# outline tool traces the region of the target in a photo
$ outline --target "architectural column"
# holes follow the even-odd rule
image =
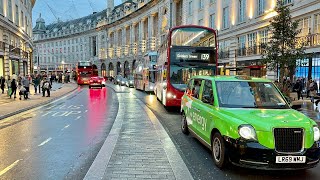
[[[19,66],[19,76],[21,73],[24,77],[26,74],[24,74],[23,67],[24,58],[23,57],[22,43],[21,40],[19,44],[20,51]]]
[[[3,39],[5,43],[4,58],[4,67],[5,73],[4,71],[5,79],[8,79],[10,75],[9,62],[10,64],[9,53],[9,39],[8,39],[9,37],[8,32],[6,30],[4,30],[3,35]]]
[[[177,5],[177,1],[179,0],[174,0],[172,3],[172,11],[169,10],[169,17],[172,17],[170,18],[169,19],[169,26],[171,25],[170,29],[171,28],[176,26],[176,21]],[[170,22],[171,20],[171,24]]]
[[[126,35],[126,29],[125,25],[122,29],[122,46],[126,45],[126,40],[127,42]]]

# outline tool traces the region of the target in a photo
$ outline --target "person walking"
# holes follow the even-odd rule
[[[50,97],[50,90],[52,87],[49,81],[45,78],[43,81],[42,85],[42,89],[43,95],[42,97],[45,97],[45,92],[47,91],[47,96],[46,97]]]
[[[41,77],[37,76],[33,79],[34,90],[35,88],[35,94],[37,94],[37,90],[38,86],[40,86],[40,78]],[[39,89],[39,94],[40,92],[40,88]]]
[[[5,78],[1,76],[0,81],[0,85],[2,92],[2,94],[4,94],[5,80]]]
[[[314,98],[316,94],[315,85],[313,80],[312,79],[310,85],[309,83],[309,88],[310,92],[311,102],[314,103]]]
[[[11,92],[9,96],[10,96],[11,99],[12,95],[14,95],[14,100],[16,97],[17,84],[16,79],[12,79],[11,83],[10,84]]]
[[[301,94],[302,88],[300,80],[298,79],[294,85],[293,89],[296,93],[297,91],[297,95],[299,101],[300,97],[302,97]]]
[[[28,99],[28,95],[30,87],[30,82],[28,77],[23,77],[22,81],[22,85],[26,90],[24,92],[24,99]]]

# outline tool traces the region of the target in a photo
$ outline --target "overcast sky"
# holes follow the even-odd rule
[[[46,24],[47,25],[57,21],[57,18],[59,18],[63,21],[74,19],[85,16],[90,14],[94,11],[98,12],[103,10],[106,9],[107,5],[107,0],[36,0],[36,3],[33,9],[33,28],[40,13],[41,13],[43,19],[44,17]],[[115,6],[121,3],[121,0],[115,0]]]

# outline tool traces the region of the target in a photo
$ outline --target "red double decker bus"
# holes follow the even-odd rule
[[[217,48],[216,31],[210,28],[194,25],[185,25],[171,28],[166,39],[163,43],[158,51],[158,57],[156,69],[157,69],[154,93],[164,106],[181,106],[181,98],[187,86],[187,82],[192,76],[199,75],[215,75],[218,73],[217,66],[218,52]]]
[[[77,83],[80,85],[89,84],[89,81],[91,77],[93,74],[93,70],[92,63],[89,61],[79,61],[77,64],[76,71],[77,79]]]

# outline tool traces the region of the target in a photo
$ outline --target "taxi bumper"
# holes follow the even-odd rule
[[[319,142],[315,142],[312,147],[308,149],[304,149],[301,153],[291,154],[290,155],[295,156],[306,156],[306,163],[276,163],[276,156],[289,156],[290,154],[279,153],[272,149],[267,148],[257,142],[250,142],[243,140],[236,140],[229,138],[224,137],[228,151],[229,158],[231,163],[237,166],[248,168],[270,170],[292,170],[307,169],[315,167],[319,163],[320,153]]]

